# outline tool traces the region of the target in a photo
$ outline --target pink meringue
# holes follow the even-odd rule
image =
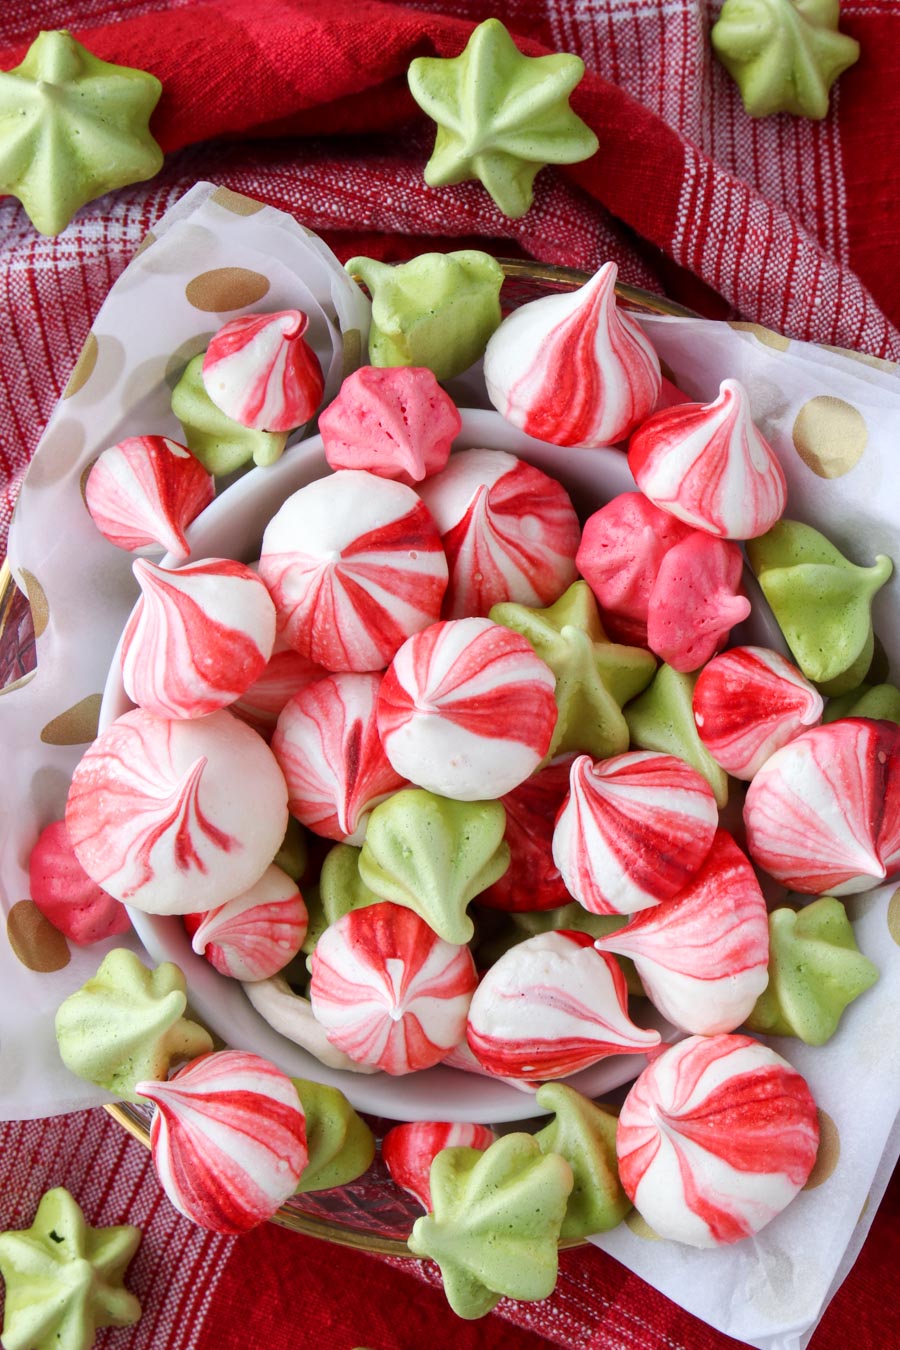
[[[275,635],[275,608],[265,586],[250,568],[228,559],[210,558],[171,571],[139,558],[132,566],[142,594],[124,629],[120,655],[124,688],[133,702],[160,717],[197,718],[224,707],[246,692],[263,673],[272,651]]]
[[[639,750],[596,762],[584,754],[571,764],[570,792],[557,818],[552,842],[553,858],[570,893],[590,912],[600,914],[630,914],[672,899],[695,876],[711,849],[718,822],[718,809],[710,785],[691,766],[672,756]]]
[[[448,577],[447,563],[436,527],[420,498],[408,486],[360,471],[343,470],[309,484],[288,498],[266,528],[258,570],[275,600],[280,633],[291,646],[331,672],[383,670],[406,638],[438,619]]]
[[[590,281],[574,292],[549,296],[524,305],[506,317],[488,342],[484,360],[484,375],[490,402],[509,422],[535,437],[558,445],[593,447],[621,441],[653,411],[661,390],[660,364],[652,345],[633,318],[617,307],[615,293],[617,266],[612,262],[604,264]]]
[[[786,479],[776,455],[751,421],[748,394],[737,380],[724,380],[716,400],[707,405],[692,403],[670,408],[649,418],[632,437],[628,452],[629,466],[639,487],[652,502],[694,527],[727,539],[746,540],[766,533],[783,514],[787,499]]]
[[[522,636],[482,617],[437,623],[404,643],[384,677],[378,700],[378,726],[386,754],[397,773],[436,794],[467,802],[501,797],[527,779],[547,753],[558,713],[554,696],[555,676]]]
[[[382,678],[375,674],[341,673],[309,684],[290,700],[280,715],[271,746],[288,783],[290,812],[308,828],[329,839],[361,845],[371,809],[407,783],[390,764],[378,732],[375,710]]]
[[[752,866],[727,832],[719,828],[703,866],[672,900],[636,915],[626,926],[595,940],[596,949],[630,957],[654,1006],[676,1026],[691,1033],[709,1035],[733,1030],[745,1020],[768,981],[769,936],[766,904]]]
[[[620,1179],[635,1207],[658,1236],[698,1247],[714,1247],[753,1235],[779,1214],[805,1185],[816,1159],[819,1137],[816,1106],[805,1080],[774,1051],[742,1035],[719,1035],[711,1038],[695,1036],[670,1047],[646,1068],[630,1090],[619,1116],[616,1141]]]
[[[445,1148],[460,1147],[485,1151],[498,1137],[489,1127],[472,1123],[451,1123],[427,1121],[416,1121],[395,1126],[387,1132],[382,1142],[381,1154],[393,1181],[410,1194],[429,1212],[432,1208],[430,1188],[430,1169],[435,1156]]]
[[[748,849],[755,862],[790,889],[810,894],[840,896],[868,890],[900,871],[900,726],[890,722],[848,718],[805,731],[765,761],[749,786],[744,808]]]
[[[218,906],[245,890],[261,876],[280,848],[288,820],[286,784],[273,754],[257,734],[224,710],[195,720],[165,720],[138,708],[115,720],[94,742],[75,769],[66,807],[66,825],[75,854],[88,876],[117,899],[151,913],[184,913]]]
[[[344,381],[335,400],[320,414],[319,423],[326,459],[332,469],[362,469],[412,486],[444,468],[450,455],[451,444],[461,429],[461,418],[451,397],[442,389],[432,371],[426,367],[384,367],[364,366],[350,374]]]
[[[508,601],[534,606],[547,605],[558,599],[576,578],[575,556],[580,536],[580,525],[572,503],[562,486],[535,467],[504,451],[489,449],[467,449],[454,455],[445,469],[422,484],[419,493],[438,527],[451,574],[442,614],[445,619],[487,615],[493,604]]]
[[[324,1029],[329,1042],[354,1060],[396,1076],[435,1065],[464,1037],[467,1009],[478,978],[469,948],[445,943],[415,912],[387,901],[348,913],[324,930],[311,957],[310,999],[315,1017]]]
[[[777,750],[821,721],[824,705],[821,695],[796,667],[777,652],[759,647],[737,647],[713,658],[700,673],[693,691],[693,711],[698,733],[707,751],[727,772],[738,779],[751,780],[768,758]]]
[[[156,1104],[150,1131],[150,1149],[162,1187],[174,1207],[198,1225],[219,1233],[240,1234],[268,1220],[295,1190],[308,1160],[304,1113],[293,1081],[265,1059],[250,1053],[226,1050],[195,1058],[167,1082],[137,1082],[135,1091]]]
[[[506,814],[505,840],[510,849],[511,859],[509,867],[502,877],[477,896],[478,904],[510,912],[547,910],[569,903],[571,897],[552,855],[551,848],[555,821],[569,790],[569,771],[574,755],[568,754],[555,759],[501,798]]]
[[[275,313],[245,315],[227,322],[210,341],[202,363],[202,376],[204,387],[212,402],[233,421],[259,431],[286,432],[300,426],[312,417],[322,399],[324,381],[318,357],[302,337],[308,326],[308,317],[301,310],[286,310]]]
[[[192,950],[203,956],[223,975],[244,981],[267,979],[282,970],[299,952],[307,933],[308,913],[297,885],[278,867],[270,865],[255,884],[241,894],[204,914],[192,935]]]
[[[157,545],[180,561],[191,554],[183,531],[214,498],[214,479],[184,445],[163,436],[130,437],[102,452],[93,466],[85,484],[85,502],[97,528],[113,545],[131,551]]]
[[[743,558],[738,545],[693,530],[689,535],[666,552],[662,559],[650,594],[647,639],[650,649],[675,670],[686,673],[697,670],[724,645],[733,626],[747,618],[751,609],[750,601],[739,592],[743,573]]]
[[[272,654],[260,676],[252,684],[230,707],[230,711],[266,738],[270,738],[281,712],[291,698],[312,682],[326,677],[327,673],[323,668],[290,647],[276,635]]]
[[[132,924],[124,906],[93,882],[79,862],[72,847],[64,819],[45,826],[31,852],[29,859],[29,887],[31,899],[46,919],[76,945],[88,945],[128,931]]]
[[[626,980],[614,958],[596,949],[589,934],[570,931],[553,931],[522,941],[505,953],[485,974],[471,1001],[466,1034],[469,1047],[482,1065],[497,1075],[543,1080],[563,1078],[612,1054],[642,1052],[660,1043],[659,1032],[637,1028],[628,1017]]]

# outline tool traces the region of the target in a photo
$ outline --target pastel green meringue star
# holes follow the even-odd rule
[[[784,907],[769,913],[770,944],[769,983],[746,1022],[747,1029],[761,1034],[794,1036],[811,1045],[822,1045],[834,1034],[845,1008],[878,979],[878,968],[860,952],[843,903],[827,895],[797,911]]]
[[[652,680],[658,662],[646,649],[611,643],[603,630],[595,597],[585,581],[576,581],[551,607],[540,609],[505,601],[492,607],[490,619],[523,635],[556,676],[555,696],[559,714],[547,758],[568,751],[591,754],[596,760],[625,752],[628,748],[629,734],[621,706],[642,692]]]
[[[558,1272],[558,1240],[574,1178],[570,1164],[556,1153],[542,1153],[537,1140],[526,1133],[511,1133],[495,1141],[485,1152],[459,1147],[440,1150],[431,1165],[430,1184],[433,1211],[415,1222],[408,1244],[414,1255],[432,1258],[441,1268],[445,1293],[452,1309],[463,1318],[474,1319],[488,1314],[503,1295],[523,1301],[547,1298],[555,1286]]]
[[[185,976],[175,964],[167,962],[150,971],[129,949],[115,949],[104,958],[95,975],[60,1005],[56,1015],[56,1033],[61,1059],[73,1073],[129,1101],[144,1100],[133,1090],[136,1082],[165,1079],[173,1062],[192,1059],[215,1048],[212,1037],[203,1027],[184,1016],[187,1004]]]
[[[428,185],[438,187],[478,178],[502,212],[513,219],[522,216],[532,204],[534,178],[543,165],[575,163],[592,156],[599,146],[593,131],[572,110],[567,100],[585,73],[582,59],[565,53],[530,58],[520,53],[502,22],[490,17],[475,28],[461,56],[448,59],[421,57],[411,62],[408,77],[411,94],[422,109],[437,125],[435,147],[424,173]]]
[[[577,1239],[608,1230],[618,1225],[632,1207],[619,1179],[616,1155],[617,1118],[574,1089],[561,1082],[549,1082],[541,1085],[534,1100],[540,1108],[554,1113],[555,1119],[534,1135],[543,1153],[555,1153],[565,1158],[572,1168],[574,1181],[560,1235],[564,1239]]]
[[[632,747],[674,755],[688,763],[704,777],[710,786],[720,810],[726,806],[729,793],[729,776],[709,754],[699,737],[693,715],[692,696],[699,673],[680,673],[667,664],[663,664],[644,693],[629,703],[624,710]]]
[[[56,235],[65,228],[79,207],[111,190],[153,177],[162,167],[163,153],[149,132],[148,120],[163,90],[158,78],[146,72],[105,62],[97,58],[65,31],[41,31],[21,64],[8,72],[0,72],[0,192],[17,196],[35,227],[44,235]]]
[[[123,1275],[141,1240],[140,1229],[127,1225],[93,1229],[86,1223],[79,1205],[64,1187],[48,1190],[42,1197],[31,1228],[0,1233],[0,1267],[6,1287],[2,1343],[5,1350],[90,1350],[98,1327],[123,1327],[135,1324],[142,1315],[138,1299],[124,1288]]]
[[[840,0],[726,0],[710,35],[717,57],[738,85],[746,112],[757,118],[784,111],[819,121],[828,113],[830,88],[838,77],[859,58],[860,48],[856,40],[838,31]]]
[[[366,885],[360,874],[359,863],[361,848],[338,842],[327,854],[322,865],[319,881],[319,890],[324,917],[328,924],[334,923],[348,913],[380,902],[383,898]]]
[[[372,1163],[375,1152],[375,1140],[372,1132],[339,1089],[304,1079],[293,1078],[305,1117],[305,1130],[309,1157],[297,1188],[298,1193],[308,1193],[345,1185],[361,1176]]]
[[[172,411],[181,423],[184,433],[184,443],[209,472],[217,477],[225,476],[252,461],[259,466],[270,465],[281,457],[287,442],[287,433],[262,431],[242,426],[220,410],[209,397],[203,384],[202,367],[204,354],[200,353],[190,361],[173,390],[171,400]]]

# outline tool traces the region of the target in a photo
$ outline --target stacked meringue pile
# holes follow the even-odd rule
[[[631,1200],[659,1235],[705,1247],[758,1232],[803,1187],[817,1154],[816,1109],[805,1082],[784,1059],[737,1028],[793,1030],[792,1003],[842,1005],[874,980],[843,916],[830,985],[809,990],[799,962],[772,1005],[766,892],[838,897],[871,888],[900,868],[900,728],[846,704],[872,663],[871,598],[891,564],[857,569],[810,528],[785,520],[785,477],[733,379],[709,406],[691,403],[663,378],[650,341],[615,301],[612,263],[578,292],[532,302],[505,318],[486,346],[483,375],[494,407],[517,428],[555,446],[625,448],[636,485],[580,522],[564,487],[521,457],[488,448],[450,452],[461,418],[428,368],[363,367],[318,418],[331,475],[293,493],[267,525],[256,567],[221,558],[189,559],[183,529],[212,498],[212,479],[185,447],[155,435],[126,441],[103,454],[87,480],[87,505],[103,534],[129,550],[162,543],[181,565],[133,564],[143,594],[121,640],[122,681],[136,708],[111,723],[84,756],[74,775],[64,822],[73,854],[101,903],[185,916],[195,947],[264,1009],[267,983],[299,1002],[309,977],[308,1047],[334,1067],[402,1075],[442,1063],[514,1081],[558,1117],[543,1136],[495,1139],[483,1126],[410,1125],[382,1151],[392,1173],[433,1211],[415,1227],[412,1249],[440,1260],[453,1306],[467,1317],[487,1311],[500,1295],[543,1297],[559,1238],[617,1223]],[[268,1216],[304,1178],[303,1112],[288,1079],[251,1054],[219,1051],[180,1033],[147,1079],[125,1075],[134,1093],[157,1103],[152,1142],[164,1187],[184,1213],[230,1232]],[[201,365],[207,394],[230,418],[264,433],[298,426],[317,410],[323,385],[298,312],[238,319],[218,333]],[[472,1289],[472,1253],[486,1237],[479,1197],[509,1195],[504,1225],[525,1235],[539,1208],[553,1256],[513,1253]],[[609,1056],[640,1053],[649,1058],[616,1122],[557,1081]],[[723,648],[749,611],[742,542],[797,661],[763,647]],[[841,652],[816,665],[817,614],[842,595]],[[64,1018],[67,1064],[108,1086],[112,1069],[83,1066],[84,1017]],[[629,1011],[629,988],[689,1037],[671,1046]],[[719,823],[732,777],[750,785],[731,832]],[[168,1063],[201,1054],[167,1082]],[[822,694],[844,700],[830,721]],[[297,840],[297,821],[323,844]]]

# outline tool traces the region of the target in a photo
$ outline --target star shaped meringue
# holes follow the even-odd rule
[[[437,124],[435,148],[425,170],[425,181],[435,188],[478,178],[503,213],[512,219],[522,216],[532,204],[534,177],[546,163],[569,164],[588,158],[599,148],[595,134],[569,107],[568,98],[585,73],[580,57],[560,53],[531,59],[520,53],[503,24],[493,17],[476,26],[462,54],[455,58],[417,58],[411,63],[408,75],[410,91],[418,104]]]
[[[103,62],[64,31],[44,31],[35,39],[21,65],[0,75],[0,192],[17,196],[37,230],[46,235],[58,235],[81,206],[113,189],[150,178],[160,170],[164,155],[148,130],[148,120],[163,90],[158,78],[147,72]]]
[[[129,1225],[93,1229],[87,1225],[80,1207],[64,1187],[47,1191],[41,1199],[31,1228],[0,1233],[0,1266],[6,1286],[5,1318],[2,1332],[4,1350],[89,1350],[97,1327],[120,1327],[135,1324],[141,1315],[140,1303],[123,1285],[124,1273],[141,1240],[140,1229]]]
[[[831,84],[859,58],[859,43],[837,30],[840,16],[839,0],[727,0],[710,35],[715,54],[738,85],[746,111],[755,118],[783,112],[818,120],[827,116]]]

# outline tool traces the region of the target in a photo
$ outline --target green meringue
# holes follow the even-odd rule
[[[287,433],[260,431],[243,426],[227,416],[209,398],[202,380],[203,352],[190,361],[172,392],[171,404],[173,412],[182,425],[185,444],[209,472],[218,477],[224,476],[252,462],[260,466],[270,465],[279,459],[286,447]]]
[[[351,258],[345,266],[350,275],[362,280],[371,294],[372,304],[368,346],[369,363],[376,367],[409,366],[430,368],[438,380],[446,381],[463,372],[483,355],[487,342],[501,321],[499,295],[504,273],[492,256],[474,249],[445,253],[424,253],[405,263],[393,265],[364,257]]]
[[[867,673],[874,650],[871,610],[873,598],[890,577],[894,566],[886,555],[878,555],[873,567],[855,566],[817,530],[798,521],[782,520],[764,535],[746,542],[747,554],[764,594],[801,671],[830,695],[840,695],[856,687]]]
[[[828,700],[823,717],[825,723],[848,717],[864,717],[875,720],[886,720],[900,724],[900,690],[894,684],[884,683],[871,686],[864,684],[859,685],[848,693]]]
[[[746,1022],[747,1029],[761,1034],[794,1036],[813,1046],[826,1043],[836,1030],[844,1009],[878,979],[878,968],[859,951],[844,905],[834,897],[824,896],[798,911],[784,907],[769,913],[770,946],[769,983]]]
[[[319,888],[324,916],[328,924],[334,923],[348,913],[379,902],[383,899],[367,886],[360,875],[359,864],[361,849],[352,845],[340,843],[328,851],[322,866],[319,881]]]
[[[130,1101],[144,1100],[133,1090],[137,1081],[165,1079],[173,1062],[192,1059],[215,1048],[210,1032],[184,1016],[187,1004],[185,977],[177,966],[167,962],[150,971],[130,950],[123,948],[109,952],[92,978],[61,1004],[56,1015],[56,1033],[60,1056],[74,1074]]]
[[[560,1235],[562,1239],[577,1239],[608,1230],[618,1225],[632,1207],[619,1179],[616,1154],[617,1118],[574,1089],[560,1082],[547,1082],[540,1087],[535,1098],[538,1107],[555,1113],[555,1120],[534,1134],[542,1152],[558,1154],[566,1159],[573,1171],[574,1181]]]
[[[362,1175],[372,1163],[375,1152],[375,1139],[371,1130],[353,1108],[339,1089],[304,1079],[293,1078],[305,1116],[305,1127],[309,1158],[297,1188],[298,1193],[320,1191],[347,1184]]]
[[[163,90],[158,78],[146,72],[101,61],[65,31],[43,31],[36,37],[21,64],[8,72],[0,72],[0,194],[8,193],[18,198],[35,227],[44,235],[56,235],[64,229],[80,207],[114,189],[151,178],[163,167],[163,153],[149,132],[148,120]]]
[[[524,1301],[547,1298],[555,1286],[558,1270],[558,1240],[574,1178],[570,1164],[556,1153],[543,1154],[536,1139],[525,1133],[511,1133],[495,1141],[485,1152],[461,1147],[442,1149],[435,1157],[429,1174],[433,1211],[415,1222],[408,1244],[414,1255],[432,1258],[441,1268],[445,1292],[452,1309],[462,1318],[473,1319],[489,1313],[503,1295]]]
[[[412,908],[443,940],[459,946],[472,940],[475,926],[465,910],[470,900],[502,876],[510,864],[510,849],[504,839],[506,812],[500,801],[463,802],[447,799],[420,788],[399,790],[372,811],[358,863],[361,880],[379,898]]]
[[[141,1240],[141,1231],[132,1224],[93,1229],[86,1223],[79,1205],[65,1188],[59,1187],[43,1193],[31,1228],[0,1233],[0,1267],[6,1287],[2,1343],[6,1350],[90,1350],[98,1327],[124,1327],[137,1323],[142,1310],[136,1297],[124,1288],[123,1275]]]
[[[414,100],[437,125],[435,147],[423,174],[428,185],[438,187],[479,179],[501,211],[510,218],[521,217],[532,204],[534,179],[544,164],[569,164],[591,157],[599,146],[594,132],[572,110],[567,100],[584,75],[584,61],[574,55],[560,53],[530,59],[519,51],[502,22],[490,17],[474,29],[461,55],[448,59],[421,57],[412,61],[407,78]]]
[[[596,600],[586,581],[576,581],[551,607],[540,609],[505,601],[492,607],[490,619],[523,635],[556,676],[555,696],[559,713],[547,759],[566,751],[585,752],[597,760],[621,753],[628,749],[629,731],[621,707],[647,687],[656,671],[656,658],[645,649],[611,643],[603,630]]]
[[[682,673],[663,663],[646,692],[625,707],[624,715],[629,729],[632,747],[674,755],[691,765],[710,785],[719,808],[723,809],[728,802],[729,783],[728,774],[711,757],[699,738],[693,714],[692,695],[699,673]]]
[[[840,0],[726,0],[710,35],[715,54],[739,87],[745,110],[755,118],[783,112],[818,120],[827,116],[830,90],[836,79],[858,59],[861,50],[856,40],[838,31]]]

